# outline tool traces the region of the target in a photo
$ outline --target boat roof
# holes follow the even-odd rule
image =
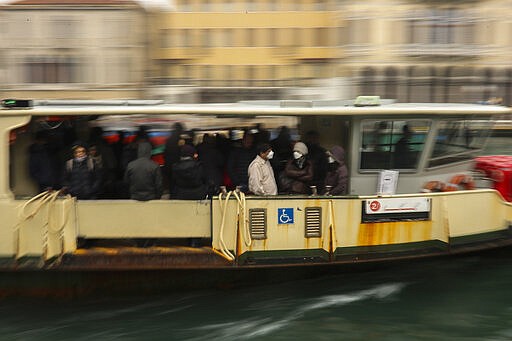
[[[349,116],[386,115],[452,115],[459,114],[502,115],[511,113],[511,109],[505,106],[481,104],[449,103],[400,103],[384,102],[380,105],[362,106],[355,106],[353,101],[251,101],[232,103],[198,104],[169,104],[154,100],[84,101],[72,101],[46,100],[48,101],[35,101],[33,106],[26,108],[4,108],[0,110],[2,115],[32,115],[36,116],[55,115],[121,115],[125,114],[132,115],[137,114],[154,115],[189,114],[231,116],[272,115],[291,115],[295,116],[308,115],[345,115]]]

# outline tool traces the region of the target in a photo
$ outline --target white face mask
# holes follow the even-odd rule
[[[302,154],[296,151],[294,151],[293,154],[294,159],[298,159],[303,156],[302,155]]]
[[[272,150],[268,153],[267,158],[268,160],[272,159],[274,155],[274,151]]]
[[[335,161],[333,157],[329,156],[328,159],[328,163],[334,163]]]

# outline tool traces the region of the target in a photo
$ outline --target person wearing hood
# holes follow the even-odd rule
[[[257,150],[258,154],[248,167],[249,184],[249,191],[257,195],[277,195],[277,187],[272,167],[269,161],[273,158],[274,153],[269,143],[264,143],[259,145]]]
[[[135,200],[144,201],[159,199],[161,198],[163,188],[161,171],[159,165],[151,159],[152,145],[148,142],[138,142],[137,159],[134,160],[128,163],[124,178],[129,187],[130,198]]]
[[[313,165],[307,157],[308,153],[308,148],[303,142],[296,142],[293,148],[293,157],[287,163],[284,170],[279,176],[280,184],[280,191],[285,193],[294,194],[310,194],[311,192],[310,186],[314,175]]]
[[[180,159],[173,167],[173,177],[175,189],[175,193],[171,193],[171,197],[175,199],[190,200],[201,200],[206,198],[207,194],[207,179],[205,175],[203,164],[198,159],[198,155],[196,150],[193,146],[186,144],[180,147]]]
[[[325,180],[325,187],[330,186],[330,190],[326,190],[325,194],[336,195],[346,195],[348,192],[348,171],[347,167],[345,163],[345,153],[344,149],[340,146],[334,146],[326,153],[328,158],[328,169],[327,174]]]

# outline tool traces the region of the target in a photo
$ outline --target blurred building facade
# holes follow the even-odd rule
[[[0,90],[2,98],[83,99],[139,98],[143,96],[147,58],[146,14],[143,8],[135,2],[123,0],[20,0],[1,7],[0,15],[0,36],[3,43],[3,47],[0,58]]]
[[[248,99],[302,98],[304,94],[322,96],[329,87],[331,97],[339,97],[336,81],[342,54],[339,32],[343,19],[335,7],[335,3],[327,0],[285,1],[256,0],[238,1],[209,1],[203,0],[197,1],[175,0],[173,11],[157,13],[152,23],[153,30],[151,39],[154,65],[153,78],[161,92],[165,94],[165,89],[179,91],[180,86],[194,87],[198,100],[204,102],[218,102]]]
[[[22,0],[0,9],[1,35],[5,46],[0,56],[2,97],[64,98],[156,98],[174,102],[226,102],[251,99],[317,99],[352,98],[358,95],[376,95],[404,102],[476,102],[499,96],[508,105],[512,105],[512,61],[509,56],[512,51],[512,0],[429,0],[370,0],[362,2],[339,0],[170,0],[170,9],[147,11],[129,0]]]
[[[395,98],[402,102],[471,102],[484,101],[494,97],[502,98],[507,105],[512,104],[512,65],[509,56],[512,51],[512,40],[510,36],[512,22],[509,18],[512,11],[512,2],[508,0],[484,1],[392,1],[374,0],[355,4],[343,3],[346,32],[342,34],[348,39],[344,45],[345,56],[344,65],[349,68],[353,82],[359,94],[375,94],[388,98]]]

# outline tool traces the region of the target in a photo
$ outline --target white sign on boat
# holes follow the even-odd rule
[[[425,197],[415,197],[413,198],[386,198],[372,199],[366,200],[366,214],[381,214],[400,213],[423,212],[430,212],[430,199]]]

